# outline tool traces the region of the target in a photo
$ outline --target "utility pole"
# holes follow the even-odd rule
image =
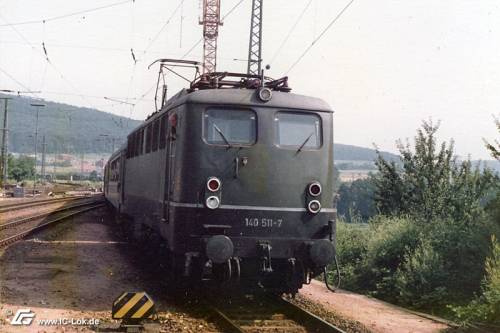
[[[36,108],[36,113],[35,132],[34,142],[35,158],[35,171],[34,175],[33,194],[33,199],[35,196],[37,178],[37,167],[36,169],[37,163],[37,155],[38,133],[38,129],[39,111],[41,107],[45,107],[45,105],[43,104],[29,104],[32,106]]]
[[[198,23],[203,26],[204,47],[203,64],[203,74],[208,74],[216,71],[217,42],[218,34],[218,29],[222,24],[220,20],[220,0],[203,0],[203,19]]]
[[[2,97],[0,100],[4,100],[4,115],[3,120],[2,137],[2,141],[1,156],[2,162],[0,167],[2,172],[1,174],[2,178],[2,185],[5,185],[7,183],[8,171],[8,100],[13,98],[7,97]]]
[[[86,153],[82,152],[81,157],[81,177],[83,180],[84,168],[84,158],[85,154]]]
[[[252,0],[252,9],[251,22],[249,43],[248,64],[247,74],[256,75],[261,75],[262,49],[262,24],[263,4],[263,0]]]
[[[45,183],[46,177],[45,166],[46,152],[46,148],[45,135],[43,135],[42,142],[42,160],[41,169],[42,183]]]
[[[115,149],[115,142],[119,141],[119,138],[111,136],[112,135],[106,134],[101,134],[98,136],[106,138],[111,141],[112,145],[112,149],[111,153],[114,153]]]
[[[53,166],[53,183],[57,182],[56,181],[56,174],[57,158],[57,150],[58,149],[54,148]]]

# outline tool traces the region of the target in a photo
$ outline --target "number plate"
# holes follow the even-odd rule
[[[244,219],[244,223],[245,227],[264,228],[280,228],[282,224],[283,220],[283,219],[262,218],[258,218],[248,217]]]

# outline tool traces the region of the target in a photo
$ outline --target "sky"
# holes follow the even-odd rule
[[[483,144],[483,137],[491,141],[499,136],[492,120],[500,115],[500,2],[487,0],[423,0],[417,1],[383,0],[375,1],[355,0],[325,33],[320,35],[350,1],[342,0],[264,0],[263,63],[271,66],[266,75],[277,78],[287,74],[294,93],[315,96],[326,100],[335,111],[335,142],[370,147],[374,144],[384,150],[396,152],[396,139],[412,138],[423,120],[441,121],[439,139],[445,141],[453,138],[457,155],[477,159],[491,159]],[[35,96],[49,100],[93,108],[136,119],[143,119],[155,110],[154,99],[158,67],[147,68],[157,58],[183,58],[202,61],[202,27],[198,24],[202,6],[198,0],[72,0],[0,0],[0,89],[40,91]],[[245,72],[248,46],[251,0],[222,0],[221,14],[226,16],[220,30],[218,45],[218,70]],[[185,86],[186,82],[170,75],[168,82],[170,96]],[[309,51],[300,57],[316,38]],[[185,75],[191,77],[193,73],[186,70]],[[82,13],[62,18],[65,14]]]

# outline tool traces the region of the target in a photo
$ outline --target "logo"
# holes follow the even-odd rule
[[[10,322],[11,325],[29,325],[32,323],[34,316],[35,318],[35,313],[33,312],[29,309],[19,309],[16,313],[13,318]]]

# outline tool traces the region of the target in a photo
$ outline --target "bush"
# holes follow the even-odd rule
[[[29,156],[23,155],[16,157],[9,155],[8,158],[8,168],[9,178],[14,179],[18,182],[24,180],[33,178],[35,173],[35,159]]]
[[[497,241],[495,236],[491,236],[491,255],[485,260],[485,268],[486,272],[482,287],[482,293],[480,296],[476,296],[467,306],[456,307],[450,306],[456,317],[460,322],[466,325],[475,322],[480,322],[496,324],[500,324],[500,243]]]
[[[418,242],[419,236],[417,229],[410,219],[402,218],[379,218],[371,220],[369,224],[353,224],[339,223],[337,234],[337,248],[342,277],[342,287],[352,290],[370,292],[378,296],[389,298],[394,298],[396,294],[393,281],[393,276],[404,257],[405,251],[410,248],[415,248]]]
[[[418,245],[415,251],[407,250],[404,256],[404,260],[397,270],[395,276],[395,286],[398,293],[397,298],[400,303],[407,304],[415,307],[443,305],[447,295],[446,280],[448,276],[443,259],[437,251],[432,246],[430,241],[423,239]]]
[[[484,273],[484,261],[489,251],[487,244],[489,236],[498,232],[487,219],[476,220],[474,228],[456,221],[446,220],[434,220],[430,223],[422,223],[422,221],[407,217],[401,218],[377,216],[367,224],[338,223],[337,248],[342,277],[342,286],[350,290],[365,292],[386,300],[413,307],[432,309],[453,302],[460,302],[473,296],[474,292],[479,291]]]
[[[474,223],[474,227],[466,225],[460,221],[448,220],[437,220],[426,227],[424,232],[431,245],[437,253],[439,253],[444,262],[446,274],[446,285],[450,293],[448,301],[459,301],[463,299],[469,299],[480,289],[481,281],[484,275],[484,261],[489,252],[488,241],[492,233],[496,233],[497,231],[493,223],[483,216]]]
[[[370,237],[367,245],[367,249],[363,270],[365,274],[363,278],[366,286],[370,289],[373,295],[391,300],[395,300],[397,293],[395,286],[394,275],[402,262],[407,251],[411,251],[417,247],[420,233],[414,222],[408,218],[389,218],[379,217],[372,220],[370,224],[371,228]]]
[[[341,221],[337,225],[337,254],[339,262],[342,282],[342,287],[352,290],[361,290],[358,277],[361,273],[359,268],[366,252],[366,245],[368,240],[369,232],[368,224],[351,223],[347,224]]]

